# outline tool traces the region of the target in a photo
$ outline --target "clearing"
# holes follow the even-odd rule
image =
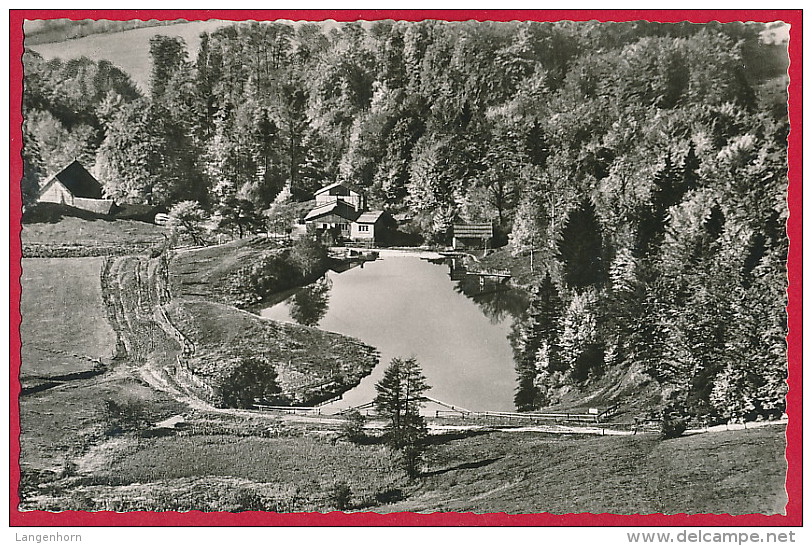
[[[103,216],[71,207],[49,203],[41,203],[24,214],[21,236],[24,257],[55,257],[104,256],[143,252],[161,245],[165,239],[164,234],[169,233],[166,228],[142,221]]]
[[[108,322],[100,285],[100,275],[103,258],[23,259],[22,269],[21,324],[22,355],[21,380],[24,387],[42,381],[89,373],[105,365],[115,355],[116,335]]]

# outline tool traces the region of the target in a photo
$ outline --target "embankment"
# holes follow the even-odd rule
[[[134,256],[110,258],[102,279],[108,313],[128,357],[147,369],[159,385],[169,386],[213,405],[223,405],[222,389],[227,378],[242,360],[258,358],[272,364],[277,374],[276,381],[280,388],[279,403],[313,404],[336,396],[355,386],[378,362],[378,353],[374,348],[348,337],[311,328],[266,320],[227,304],[230,295],[217,290],[233,271],[239,271],[255,254],[269,251],[260,244],[259,250],[246,241],[234,245],[183,253],[173,259],[162,256],[151,258]],[[194,276],[202,280],[197,285],[190,281]]]

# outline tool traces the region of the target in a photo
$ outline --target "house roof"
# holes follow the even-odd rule
[[[384,211],[370,211],[362,214],[358,217],[356,221],[357,223],[372,224],[376,223],[384,213]]]
[[[40,193],[42,193],[58,180],[75,197],[95,199],[100,199],[103,197],[102,186],[81,164],[79,161],[75,160],[68,165],[50,179],[43,187]]]
[[[488,238],[493,237],[493,227],[491,223],[474,223],[470,224],[453,224],[453,234],[455,237],[468,238]]]
[[[343,187],[348,190],[357,193],[359,193],[349,185],[341,182],[337,182],[324,187],[323,187],[315,192],[314,195],[318,195],[337,187]]]
[[[310,221],[325,215],[334,214],[350,221],[354,221],[358,218],[359,214],[351,205],[339,200],[312,209],[305,217],[305,221]]]

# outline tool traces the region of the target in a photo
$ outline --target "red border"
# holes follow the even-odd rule
[[[252,19],[333,20],[342,21],[391,19],[408,20],[438,19],[445,20],[536,20],[540,21],[573,20],[621,21],[642,19],[664,22],[785,21],[791,25],[789,48],[790,59],[789,112],[790,119],[788,204],[790,213],[787,230],[791,242],[788,259],[789,373],[787,448],[788,473],[786,485],[789,497],[786,516],[707,514],[692,515],[532,514],[525,515],[454,513],[415,514],[411,513],[376,514],[311,513],[293,514],[251,513],[151,513],[17,512],[19,474],[19,422],[20,302],[21,247],[20,238],[21,197],[19,184],[10,184],[10,459],[10,526],[289,526],[445,526],[449,525],[496,526],[802,526],[802,98],[802,10],[331,10],[10,10],[10,181],[21,179],[22,23],[24,19],[53,18],[87,19],[211,19],[241,20]]]

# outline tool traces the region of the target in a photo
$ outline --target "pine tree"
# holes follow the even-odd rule
[[[425,422],[419,411],[423,403],[423,394],[429,387],[416,359],[412,358],[405,359],[394,358],[384,372],[382,379],[376,385],[377,395],[374,402],[377,412],[388,420],[386,431],[386,439],[391,448],[402,451],[406,471],[412,477],[416,475],[419,458],[424,448],[424,440],[427,434]]]
[[[597,219],[595,208],[590,200],[585,200],[581,205],[570,213],[558,244],[559,257],[564,265],[564,280],[566,285],[572,288],[579,289],[602,284],[605,280],[606,273],[602,258],[603,244],[600,225]]]
[[[559,340],[561,329],[561,316],[563,308],[558,290],[548,273],[538,287],[534,288],[526,319],[520,323],[512,336],[519,382],[513,401],[518,411],[529,411],[548,405],[551,401],[547,395],[547,390],[541,388],[547,378],[553,374],[566,370],[567,365],[563,362]]]

